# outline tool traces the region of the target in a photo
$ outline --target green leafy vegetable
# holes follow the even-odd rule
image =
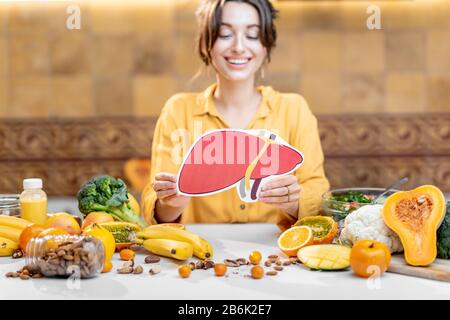
[[[334,210],[333,215],[337,221],[345,219],[346,216],[353,211],[359,208],[363,205],[371,203],[375,196],[366,194],[356,191],[348,191],[348,192],[336,195],[330,197],[331,203],[330,201],[329,207]]]
[[[450,259],[450,202],[447,202],[446,213],[446,214],[442,223],[437,233],[437,256],[440,258],[446,259]]]
[[[361,192],[351,191],[348,192],[340,195],[331,196],[331,200],[333,200],[343,202],[350,202],[367,203],[371,203],[374,196],[370,196],[365,194]]]
[[[77,194],[78,203],[79,209],[85,216],[91,212],[96,211],[102,211],[111,214],[115,220],[129,222],[137,224],[142,227],[145,227],[145,223],[141,220],[139,215],[134,211],[129,202],[126,184],[122,180],[109,176],[105,175],[103,176],[98,176],[91,179],[81,187]]]

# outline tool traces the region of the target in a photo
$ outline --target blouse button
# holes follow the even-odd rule
[[[245,204],[241,204],[240,207],[241,210],[244,210],[245,208]]]

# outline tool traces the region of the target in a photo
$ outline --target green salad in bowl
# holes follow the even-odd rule
[[[346,216],[353,211],[367,204],[371,204],[374,199],[378,197],[384,190],[383,188],[346,188],[344,189],[336,189],[326,192],[322,197],[322,209],[324,214],[332,217],[338,222],[345,219]],[[383,204],[387,197],[400,190],[391,190],[381,197],[378,198],[374,204]]]

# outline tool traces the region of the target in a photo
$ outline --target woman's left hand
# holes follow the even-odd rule
[[[259,195],[259,201],[275,206],[287,212],[294,217],[298,217],[299,199],[299,194],[301,188],[299,184],[296,176],[292,175],[283,176],[275,177],[263,185],[261,187]]]

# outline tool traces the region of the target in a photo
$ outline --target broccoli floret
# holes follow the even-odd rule
[[[85,215],[86,215],[94,211],[102,211],[111,214],[114,218],[116,220],[135,223],[142,227],[145,227],[145,223],[141,220],[139,216],[132,208],[129,203],[127,188],[126,184],[122,180],[109,176],[105,175],[92,178],[87,183],[82,186],[77,195],[79,210]]]

